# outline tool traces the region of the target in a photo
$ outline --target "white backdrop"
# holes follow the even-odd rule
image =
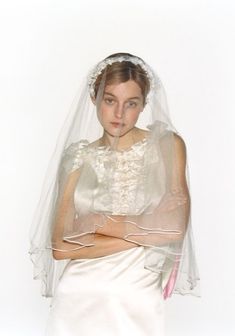
[[[82,77],[97,61],[114,52],[124,51],[139,55],[155,68],[162,80],[167,93],[172,120],[186,142],[188,154],[192,203],[192,219],[201,279],[201,298],[176,296],[167,301],[167,336],[222,335],[235,335],[234,306],[235,293],[234,286],[234,217],[235,184],[234,179],[235,163],[233,158],[235,141],[234,122],[234,65],[235,53],[233,47],[235,39],[235,6],[233,0],[122,0],[116,1],[106,0],[24,0],[0,0],[0,96],[1,128],[0,132],[1,154],[0,194],[1,208],[1,247],[0,334],[6,336],[20,335],[29,336],[42,336],[49,309],[49,301],[40,296],[40,284],[32,279],[32,266],[27,253],[29,246],[29,229],[34,211],[39,198],[44,175],[59,132]]]

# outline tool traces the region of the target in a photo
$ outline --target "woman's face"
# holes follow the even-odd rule
[[[111,136],[122,136],[126,134],[131,131],[134,127],[138,119],[140,113],[144,107],[143,101],[144,101],[142,93],[140,87],[134,80],[130,80],[125,82],[108,85],[105,87],[103,97],[97,109],[97,113],[98,119],[107,134]]]

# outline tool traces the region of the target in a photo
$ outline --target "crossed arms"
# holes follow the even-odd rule
[[[67,242],[61,239],[63,228],[63,219],[70,211],[72,220],[74,215],[73,210],[73,198],[75,187],[79,177],[79,169],[70,174],[63,193],[58,210],[57,218],[53,235],[53,241],[56,242],[55,248],[53,251],[53,257],[58,260],[63,259],[71,259],[94,258],[107,255],[132,248],[141,245],[145,245],[146,237],[146,233],[148,236],[148,245],[163,245],[175,241],[183,239],[187,226],[188,218],[190,211],[190,196],[188,190],[185,173],[186,161],[186,148],[183,139],[175,134],[175,147],[177,158],[177,188],[180,184],[180,191],[178,191],[173,180],[172,189],[176,189],[175,194],[169,194],[165,195],[156,210],[156,216],[150,216],[149,220],[157,220],[158,214],[167,221],[174,220],[169,210],[177,208],[177,211],[181,211],[183,215],[178,218],[182,218],[180,223],[178,232],[158,233],[144,228],[141,234],[141,230],[138,226],[138,234],[129,236],[125,238],[127,222],[125,216],[110,216],[105,218],[105,223],[102,227],[98,227],[95,233],[89,233],[86,235],[93,235],[93,246],[82,247],[75,243]],[[134,222],[141,222],[141,215],[134,217]],[[133,234],[137,228],[133,223]],[[100,216],[95,213],[94,216]],[[145,220],[147,218],[145,214]],[[128,225],[132,225],[130,222]]]

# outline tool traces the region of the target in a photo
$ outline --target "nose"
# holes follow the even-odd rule
[[[115,109],[114,113],[116,118],[120,119],[123,118],[124,114],[124,106],[121,105],[123,104],[118,104]]]

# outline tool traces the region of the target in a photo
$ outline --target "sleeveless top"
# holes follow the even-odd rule
[[[121,150],[111,150],[109,146],[93,146],[86,140],[82,140],[76,143],[71,144],[66,151],[65,160],[66,170],[73,171],[84,166],[84,171],[81,170],[82,177],[78,182],[74,196],[75,207],[79,212],[83,207],[88,207],[94,211],[111,215],[136,215],[140,214],[144,211],[150,212],[155,203],[159,201],[160,195],[162,195],[164,187],[158,180],[154,179],[158,166],[158,155],[156,146],[147,145],[147,139],[145,138],[132,145],[129,149]],[[146,171],[151,172],[145,168],[146,164],[151,165],[155,173],[153,176],[146,176]]]

